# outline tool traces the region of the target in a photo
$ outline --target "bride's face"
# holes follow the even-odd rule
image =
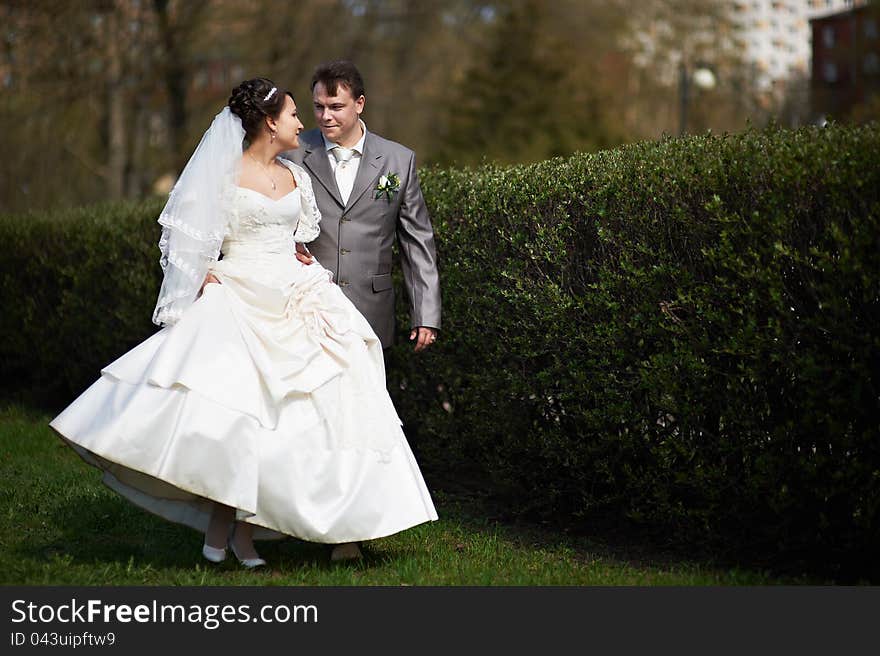
[[[299,118],[296,105],[290,96],[285,95],[285,103],[279,115],[274,121],[274,128],[276,131],[276,143],[281,146],[286,150],[297,148],[299,144],[298,136],[304,127]]]

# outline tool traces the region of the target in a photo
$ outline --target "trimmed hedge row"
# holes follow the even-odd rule
[[[389,384],[411,441],[432,481],[469,481],[518,514],[548,518],[584,531],[611,522],[652,529],[671,543],[727,549],[732,556],[825,572],[838,579],[880,579],[874,557],[880,546],[880,276],[880,128],[828,127],[667,140],[518,167],[423,171],[423,185],[439,239],[445,327],[436,346],[416,358],[404,342],[390,353]],[[153,332],[149,319],[159,281],[156,220],[161,201],[0,219],[0,233],[8,250],[1,264],[0,354],[6,395],[24,390],[48,403],[63,404],[95,378],[99,368]],[[408,324],[400,298],[401,335]]]
[[[395,399],[417,446],[448,473],[463,473],[514,509],[587,530],[609,522],[654,528],[657,538],[770,564],[823,571],[836,578],[880,578],[880,326],[880,130],[876,124],[860,129],[836,127],[669,140],[509,169],[433,170],[423,179],[440,239],[445,325],[435,350],[423,359],[396,357],[390,372]]]
[[[0,237],[6,249],[0,264],[0,360],[3,372],[0,389],[4,397],[29,400],[54,409],[67,402],[97,378],[99,369],[151,334],[155,328],[150,320],[161,275],[158,265],[158,214],[163,204],[157,200],[141,203],[117,203],[45,213],[0,217]]]
[[[53,409],[63,405],[97,378],[99,369],[154,332],[151,315],[161,277],[158,261],[158,216],[163,203],[155,200],[142,203],[113,203],[46,213],[35,213],[0,217],[0,238],[6,251],[0,261],[0,362],[2,366],[0,392],[4,397],[31,401]]]

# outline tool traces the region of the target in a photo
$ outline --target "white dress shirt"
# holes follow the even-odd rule
[[[338,186],[343,203],[347,203],[354,183],[362,156],[367,130],[365,123],[359,118],[359,123],[362,130],[362,135],[358,142],[351,148],[354,152],[351,158],[347,163],[339,164],[331,151],[340,144],[334,142],[330,142],[323,136],[326,152],[330,165]]]

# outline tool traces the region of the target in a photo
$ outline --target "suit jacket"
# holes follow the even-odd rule
[[[337,284],[369,322],[385,349],[393,344],[395,331],[394,296],[392,281],[392,248],[394,240],[398,241],[403,277],[410,303],[411,327],[424,326],[440,329],[441,301],[433,230],[421,190],[416,170],[414,153],[405,147],[367,131],[361,160],[348,202],[343,205],[320,130],[314,129],[300,134],[300,148],[285,152],[284,156],[303,166],[315,182],[313,186],[317,204],[322,216],[320,236],[307,247],[322,265],[331,271]],[[395,172],[400,179],[400,188],[389,201],[384,195],[377,199],[375,190],[380,176]]]

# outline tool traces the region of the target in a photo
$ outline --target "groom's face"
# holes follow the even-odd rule
[[[338,84],[334,95],[329,94],[323,82],[318,82],[315,86],[313,92],[313,100],[316,123],[327,140],[348,147],[355,145],[360,138],[361,134],[359,118],[364,107],[365,99],[363,95],[356,99],[352,95],[351,90],[346,86]]]

